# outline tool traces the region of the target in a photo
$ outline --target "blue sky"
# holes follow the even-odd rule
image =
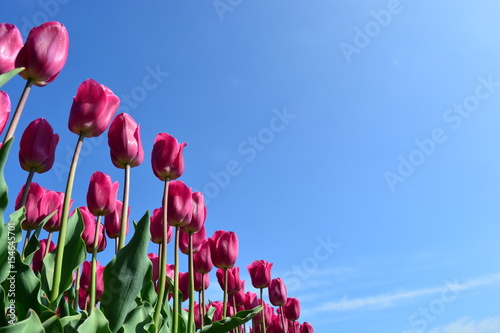
[[[147,160],[132,171],[131,217],[137,221],[147,209],[159,208],[163,184],[152,174],[149,159],[154,136],[166,131],[189,145],[185,149],[186,171],[182,178],[190,187],[204,191],[209,201],[207,227],[209,236],[217,229],[236,230],[240,240],[239,264],[243,268],[253,260],[264,259],[274,263],[273,276],[282,276],[289,287],[289,295],[301,299],[303,320],[312,323],[316,332],[481,333],[500,331],[500,264],[498,260],[500,225],[500,73],[499,4],[494,1],[461,2],[389,1],[253,1],[237,0],[121,2],[117,4],[63,0],[3,1],[0,5],[0,21],[14,23],[23,30],[47,20],[59,20],[69,29],[70,51],[66,66],[53,84],[32,90],[18,133],[32,120],[43,115],[61,136],[54,169],[34,179],[52,190],[64,191],[68,157],[78,139],[66,127],[72,99],[80,83],[90,77],[111,88],[122,100],[121,112],[129,112],[141,126]],[[121,182],[123,173],[111,165],[106,137],[87,140],[78,171],[74,197],[77,206],[83,205],[91,173],[102,170]],[[11,192],[16,192],[26,178],[12,156],[7,172]],[[4,88],[15,102],[18,98],[24,82],[18,77]],[[221,298],[213,278],[212,298]]]

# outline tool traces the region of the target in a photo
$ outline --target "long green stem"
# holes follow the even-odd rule
[[[173,333],[178,333],[179,319],[179,300],[178,296],[179,284],[179,257],[178,253],[179,243],[179,228],[177,225],[175,228],[175,235],[174,258],[174,277],[173,300]]]
[[[263,307],[261,311],[262,315],[261,317],[262,319],[262,332],[266,332],[265,314],[265,308],[263,296],[263,289],[265,288],[260,288],[260,293],[261,303],[262,307]]]
[[[71,198],[78,160],[84,138],[85,138],[84,133],[81,133],[78,139],[77,145],[76,145],[73,157],[68,176],[63,204],[63,207],[61,215],[61,224],[57,243],[55,263],[54,276],[50,301],[53,302],[58,298],[60,285],[65,242],[66,242],[66,232],[69,214]]]
[[[31,169],[28,175],[23,191],[20,203],[19,205],[20,207],[25,206],[28,196],[30,187],[35,171],[34,169]],[[30,237],[31,231],[31,229],[28,229],[26,235],[25,241],[23,245],[22,254],[22,259],[24,259],[24,257],[25,249],[28,243]]]
[[[17,126],[19,122],[20,118],[28,97],[32,86],[32,80],[28,79],[26,83],[25,87],[19,101],[12,119],[10,123],[3,142],[3,145],[5,145],[7,141],[13,137]]]
[[[189,303],[188,324],[188,332],[194,332],[194,277],[193,254],[193,234],[189,232],[189,241],[188,262],[189,268],[188,266],[189,278]]]
[[[205,288],[206,288],[204,279],[205,273],[202,273],[202,281],[201,300],[200,304],[201,322],[201,327],[205,326],[204,325],[204,319],[206,310],[205,303]]]
[[[45,258],[45,257],[49,252],[50,246],[51,240],[52,242],[53,231],[50,231],[48,235],[45,251],[43,258]]]
[[[223,301],[223,318],[227,317],[226,316],[227,302],[227,298],[228,280],[228,269],[226,268],[224,268],[224,282]]]
[[[80,287],[81,271],[81,265],[80,265],[77,270],[76,277],[75,288],[75,292],[74,309],[76,311],[78,310],[79,302],[79,291]]]
[[[92,255],[91,276],[90,297],[90,301],[89,314],[91,313],[96,304],[96,280],[97,274],[96,270],[97,258],[97,253],[99,241],[99,230],[100,222],[102,217],[98,216],[96,223],[95,229],[94,240]]]
[[[125,243],[126,233],[126,229],[128,222],[128,213],[129,199],[130,177],[130,166],[128,163],[125,168],[124,187],[123,194],[122,209],[121,216],[120,231],[118,249],[119,250],[124,247]]]
[[[283,307],[281,306],[279,306],[280,310],[282,325],[282,331],[285,332],[286,332],[285,322],[284,317]]]
[[[167,213],[168,192],[169,186],[169,181],[165,180],[164,186],[163,201],[162,205],[163,209],[162,223],[163,228],[162,233],[162,243],[160,246],[159,267],[158,292],[158,297],[155,310],[154,317],[154,323],[158,331],[160,329],[159,324],[160,316],[163,305],[163,301],[165,293],[166,283],[166,269],[167,247],[168,234]]]

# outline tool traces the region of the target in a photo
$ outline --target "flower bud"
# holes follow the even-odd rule
[[[227,293],[231,295],[232,294],[233,294],[239,290],[241,286],[240,273],[240,269],[237,265],[237,267],[230,268],[226,271],[228,271],[228,276]],[[226,270],[218,268],[216,272],[216,276],[220,286],[223,291],[224,289],[224,271]]]
[[[163,235],[163,208],[161,207],[154,210],[152,215],[150,219],[151,223],[150,224],[150,230],[152,242],[156,244],[161,244]],[[167,223],[167,244],[169,243],[172,237],[172,230],[171,226]]]
[[[87,205],[90,212],[96,216],[105,216],[114,212],[116,208],[117,193],[119,185],[117,181],[113,183],[110,176],[96,170],[91,177],[87,194]]]
[[[168,180],[174,180],[180,177],[184,171],[184,161],[182,152],[187,143],[179,144],[175,138],[169,134],[165,133],[159,133],[155,139],[151,157],[151,161],[154,174],[162,181]]]
[[[293,321],[297,321],[300,316],[300,304],[297,298],[287,298],[286,304],[283,307],[284,314],[287,319]]]
[[[108,133],[108,144],[110,148],[111,159],[115,167],[124,169],[128,165],[132,167],[138,166],[143,162],[144,154],[140,136],[140,128],[131,116],[125,113],[121,113],[112,121]]]
[[[19,30],[15,25],[7,23],[0,23],[0,74],[5,73],[15,68],[14,64],[17,56],[19,52],[23,45],[23,41],[22,36]]]
[[[43,173],[51,169],[54,163],[56,147],[59,141],[59,134],[54,134],[52,126],[43,118],[38,118],[31,122],[25,130],[21,138],[20,142],[19,159],[22,169],[29,172],[33,170],[38,173]]]
[[[251,278],[252,284],[255,288],[266,288],[269,286],[271,279],[271,271],[273,264],[268,262],[264,260],[255,260],[249,265],[247,267]]]
[[[307,322],[304,322],[300,327],[300,333],[314,333],[314,329],[313,329],[312,325]]]
[[[179,240],[179,248],[183,254],[189,255],[189,239],[190,235],[192,235],[192,241],[193,253],[197,252],[201,244],[206,238],[206,231],[204,227],[202,227],[202,229],[198,232],[192,234],[189,234],[185,232],[183,232],[183,228],[181,228],[181,230]]]
[[[43,260],[47,251],[47,245],[48,239],[44,239],[40,241],[40,246],[38,250],[34,253],[32,265],[34,273],[36,274],[42,271],[43,264]],[[56,247],[55,243],[51,242],[50,240],[48,253],[52,252]]]
[[[281,278],[277,278],[272,280],[271,281],[269,287],[269,298],[272,305],[277,306],[282,306],[286,304],[287,298],[287,292],[286,287],[282,279]]]
[[[86,249],[88,253],[93,253],[95,237],[95,233],[97,224],[95,216],[89,211],[87,207],[80,207],[80,211],[82,215],[84,224],[84,229],[82,233],[82,239],[86,245]],[[101,222],[98,227],[98,237],[97,252],[100,252],[104,250],[107,244],[106,238],[104,234],[104,227]]]
[[[11,109],[11,104],[9,96],[6,92],[0,90],[0,134],[2,133],[8,121]]]
[[[109,238],[114,239],[118,237],[120,233],[121,221],[122,209],[123,205],[120,200],[116,200],[116,206],[114,212],[110,214],[105,216],[104,223],[106,233]],[[129,224],[128,219],[130,212],[130,205],[128,208],[128,213],[125,221],[126,225],[126,234],[128,234],[129,228]]]
[[[42,197],[38,204],[39,208],[39,222],[40,222],[55,211],[56,213],[50,217],[43,227],[47,231],[52,232],[60,230],[60,226],[63,206],[64,198],[64,193],[48,190]],[[70,200],[70,207],[72,204],[74,200]]]
[[[159,256],[154,253],[150,253],[147,255],[150,260],[152,264],[152,281],[155,282],[158,280],[159,276]]]
[[[204,203],[204,198],[202,192],[193,192],[192,195],[193,211],[192,216],[190,221],[187,225],[182,228],[182,231],[186,233],[197,233],[203,228],[206,218],[206,207]]]
[[[235,233],[233,231],[228,232],[221,230],[216,231],[210,240],[211,256],[213,265],[218,268],[229,268],[233,267],[236,261],[238,254],[238,239]]]
[[[167,214],[167,221],[170,226],[175,227],[182,227],[186,225],[190,222],[192,215],[193,210],[192,201],[192,193],[185,183],[179,180],[169,182],[167,206],[168,207]]]
[[[39,220],[40,214],[40,209],[38,204],[41,199],[44,195],[46,191],[43,187],[38,184],[39,183],[32,182],[29,187],[28,194],[25,206],[26,210],[26,214],[25,219],[22,223],[22,228],[25,230],[32,230],[37,228],[41,220]],[[21,204],[22,194],[26,185],[23,185],[16,199],[15,206],[15,210],[22,208]]]
[[[213,266],[210,250],[210,244],[208,239],[205,239],[201,244],[198,250],[198,252],[194,253],[193,258],[193,265],[196,272],[207,274],[212,270]]]
[[[210,279],[209,274],[204,274],[196,272],[192,272],[194,273],[194,290],[197,291],[205,290],[209,287],[210,283]],[[204,281],[204,286],[203,284]]]

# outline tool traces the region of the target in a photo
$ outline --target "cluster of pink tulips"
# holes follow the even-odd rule
[[[299,323],[300,305],[298,299],[288,297],[285,285],[281,278],[271,278],[272,263],[258,259],[247,266],[252,285],[260,294],[245,290],[245,281],[240,279],[240,267],[236,266],[238,254],[238,237],[234,232],[219,230],[207,238],[205,226],[207,212],[202,192],[194,192],[180,179],[185,170],[183,152],[186,145],[167,133],[159,133],[155,138],[150,157],[153,173],[163,184],[162,205],[147,213],[135,226],[133,235],[127,244],[126,240],[129,229],[129,201],[131,169],[142,164],[145,156],[139,126],[129,114],[116,114],[121,100],[109,88],[91,79],[84,81],[78,88],[69,114],[68,129],[78,137],[64,193],[50,190],[34,181],[34,174],[48,172],[53,167],[59,136],[44,118],[35,119],[25,129],[19,142],[19,164],[27,173],[26,182],[16,197],[15,210],[8,223],[3,222],[3,213],[7,206],[7,187],[3,178],[3,170],[15,136],[15,131],[32,86],[42,87],[53,81],[64,67],[68,54],[69,40],[67,30],[60,22],[48,22],[32,29],[25,43],[18,29],[13,24],[0,23],[0,87],[18,73],[27,82],[12,118],[8,93],[0,90],[0,134],[10,121],[0,152],[0,209],[2,222],[0,232],[0,257],[5,268],[0,272],[1,291],[5,316],[0,315],[0,325],[7,332],[29,331],[54,332],[73,330],[84,332],[238,332],[281,332],[307,333],[314,331],[308,322]],[[73,209],[72,191],[80,152],[84,139],[101,136],[107,130],[112,165],[124,171],[122,187],[108,175],[99,171],[94,172],[89,181],[85,205]],[[222,301],[206,301],[205,296],[213,266],[222,292]],[[106,249],[110,243],[115,256],[106,266],[98,260],[98,254]],[[188,272],[179,272],[179,250],[187,256]],[[167,263],[167,247],[173,241],[174,264]],[[150,242],[158,245],[156,253],[146,253]],[[13,273],[16,277],[14,289],[6,281]],[[38,239],[42,228],[48,234],[46,239]],[[264,291],[267,287],[269,303],[264,300]],[[15,249],[10,246],[24,238]],[[185,301],[189,302],[185,310],[181,303]],[[91,260],[85,261],[90,253]]]

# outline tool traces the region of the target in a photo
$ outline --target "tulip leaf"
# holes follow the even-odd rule
[[[152,272],[152,266],[151,262],[147,256],[148,245],[150,241],[150,223],[149,212],[148,210],[139,222],[132,238],[128,244],[120,250],[106,267],[104,271],[104,292],[101,301],[101,308],[107,319],[112,332],[117,332],[124,322],[128,314],[135,305],[135,297],[138,296],[144,286],[150,281]]]
[[[51,333],[64,333],[63,325],[62,324],[60,319],[54,312],[50,311],[43,312],[40,316],[41,321],[46,333],[50,332]]]
[[[21,72],[26,68],[23,67],[19,67],[21,68],[16,68],[0,75],[0,87],[1,87],[7,83],[8,81]]]
[[[126,319],[121,328],[120,333],[131,333],[140,332],[143,327],[148,324],[153,323],[153,319],[152,314],[154,311],[153,307],[148,303],[146,303],[143,305],[135,308],[127,315]]]
[[[15,267],[14,263],[16,250],[18,241],[21,240],[22,234],[21,224],[24,219],[25,213],[24,207],[15,212],[10,215],[10,220],[8,224],[0,224],[3,231],[2,235],[0,237],[0,262],[9,263],[0,266],[0,283],[4,281],[8,276],[10,271],[14,271]]]
[[[3,263],[7,262],[8,258],[8,247],[9,233],[10,226],[4,224],[4,214],[6,209],[8,205],[8,190],[4,175],[4,169],[6,162],[13,140],[13,137],[5,144],[0,148],[0,262]],[[1,265],[0,270],[0,282],[4,281],[7,276],[9,271],[7,265]]]
[[[15,324],[0,328],[0,333],[45,333],[44,328],[39,318],[35,312],[31,309],[30,309],[26,318],[23,320],[16,323]]]
[[[77,328],[79,323],[83,322],[81,313],[76,315],[68,316],[61,317],[60,320],[65,332],[77,332]]]
[[[142,288],[141,293],[141,301],[143,302],[147,302],[152,305],[154,305],[155,304],[157,300],[157,296],[154,283],[151,280]]]
[[[237,327],[242,325],[254,317],[262,310],[263,306],[258,306],[250,310],[247,310],[238,312],[235,316],[231,317],[226,317],[221,320],[205,326],[201,329],[200,333],[220,333],[227,332]]]
[[[84,227],[83,222],[83,218],[78,208],[75,213],[69,219],[67,226],[67,233],[62,267],[61,278],[59,289],[60,293],[55,301],[51,304],[51,308],[55,309],[59,303],[60,297],[62,297],[63,293],[71,287],[73,280],[73,274],[78,267],[86,260],[86,254],[85,245],[81,237],[82,232]],[[49,296],[52,288],[55,265],[56,249],[46,255],[43,261],[42,278],[42,290]]]
[[[108,321],[100,309],[94,308],[89,316],[85,320],[78,328],[78,332],[112,333],[109,327],[109,323]]]
[[[5,302],[7,298],[6,299],[6,295],[5,291],[1,285],[0,286],[0,309],[5,310],[7,309],[7,306]],[[6,311],[2,311],[2,313],[0,313],[0,327],[6,326],[9,324],[8,323],[6,315],[7,314]]]

